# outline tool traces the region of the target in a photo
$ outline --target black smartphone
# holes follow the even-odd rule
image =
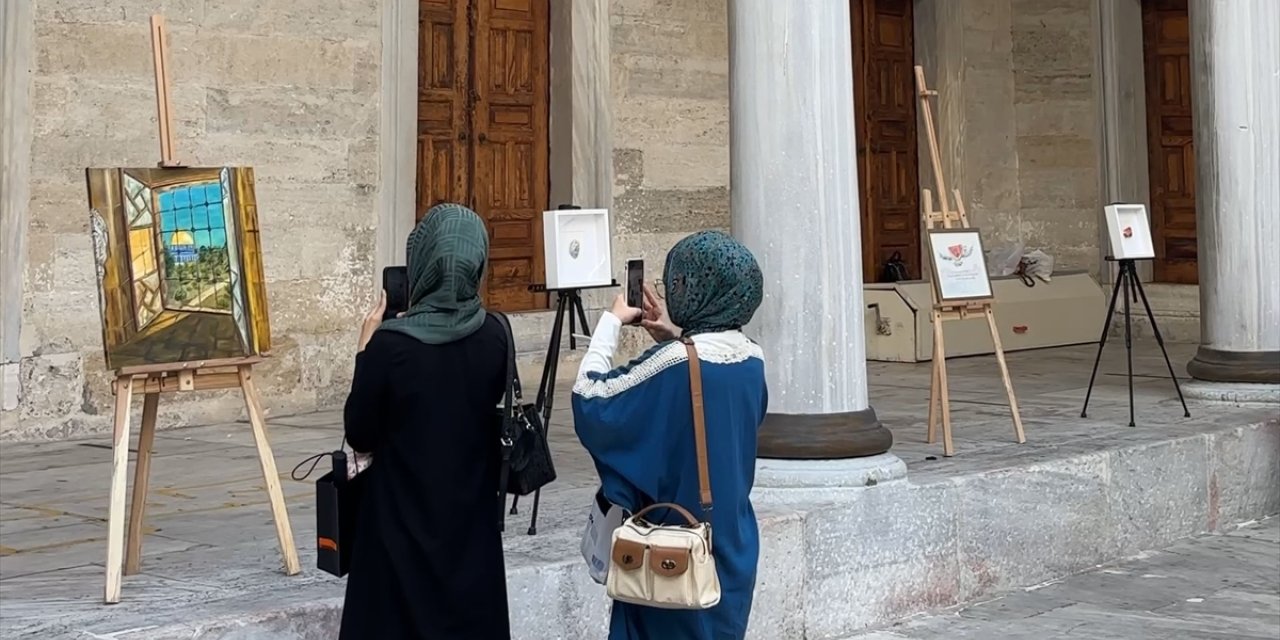
[[[639,309],[643,309],[644,295],[643,287],[644,281],[644,264],[643,260],[637,259],[633,259],[627,261],[626,270],[626,302],[628,306]]]
[[[409,310],[409,290],[407,270],[407,266],[392,266],[384,268],[383,275],[383,285],[387,298],[387,305],[383,316],[384,320],[395,318],[399,313]]]

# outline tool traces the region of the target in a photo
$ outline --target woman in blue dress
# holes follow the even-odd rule
[[[575,383],[572,401],[576,433],[595,463],[607,500],[632,512],[654,503],[674,502],[711,521],[714,537],[713,552],[723,593],[719,605],[704,611],[666,610],[615,601],[611,617],[609,640],[739,640],[744,637],[751,608],[759,549],[758,526],[749,495],[753,486],[758,428],[766,413],[767,395],[761,349],[741,332],[762,301],[762,275],[756,260],[744,246],[721,232],[700,232],[677,243],[667,255],[664,276],[666,306],[646,284],[645,310],[627,307],[622,295],[601,317]],[[684,336],[695,342],[701,369],[713,510],[703,514],[700,508],[687,351],[678,338]],[[621,327],[639,320],[658,343],[631,363],[614,369],[612,361]]]

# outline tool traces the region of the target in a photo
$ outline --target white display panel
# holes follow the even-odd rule
[[[545,211],[543,215],[546,288],[551,290],[607,286],[613,282],[609,218],[607,209],[568,209]]]

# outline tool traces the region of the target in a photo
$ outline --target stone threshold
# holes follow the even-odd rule
[[[1028,449],[963,474],[953,465],[864,488],[831,488],[795,499],[771,491],[756,497],[763,546],[749,638],[831,640],[924,612],[948,608],[1055,580],[1158,548],[1195,534],[1232,531],[1238,524],[1280,513],[1280,421],[1258,413],[1232,416],[1237,426],[1215,425],[1196,432],[1171,424],[1167,432],[1119,429],[1108,441]],[[192,603],[178,611],[137,611],[84,625],[50,614],[50,621],[25,628],[40,638],[81,631],[124,640],[215,639],[289,640],[337,637],[344,583],[310,569],[298,578],[253,579],[255,589],[233,597]],[[600,639],[606,635],[608,602],[603,590],[588,579],[577,552],[582,512],[592,489],[583,487],[560,493],[544,506],[540,535],[508,537],[508,590],[514,639]],[[314,553],[303,543],[304,566],[314,567]],[[126,600],[140,597],[139,586],[126,583]],[[524,515],[508,517],[509,528],[523,527]],[[271,549],[266,546],[261,561],[270,562]],[[95,566],[88,579],[100,579]]]

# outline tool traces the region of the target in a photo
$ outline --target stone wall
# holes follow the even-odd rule
[[[613,197],[614,256],[620,267],[628,258],[644,258],[647,277],[659,279],[667,250],[678,240],[691,233],[709,228],[729,229],[728,27],[725,3],[721,0],[614,0],[611,4],[613,119],[615,186]],[[624,353],[634,356],[648,341],[637,332],[625,332]]]
[[[241,164],[255,166],[275,357],[259,369],[259,379],[269,410],[276,413],[306,410],[338,401],[345,390],[355,338],[355,320],[368,302],[373,265],[375,202],[379,181],[377,138],[380,41],[378,0],[311,3],[304,12],[290,0],[110,0],[42,0],[36,3],[32,93],[31,197],[24,285],[19,408],[4,413],[0,438],[58,438],[108,428],[112,398],[102,354],[82,170],[89,166],[150,166],[159,161],[148,19],[153,11],[163,11],[169,22],[176,143],[180,160],[190,165]],[[241,411],[238,393],[167,398],[161,405],[161,425],[228,419]]]

